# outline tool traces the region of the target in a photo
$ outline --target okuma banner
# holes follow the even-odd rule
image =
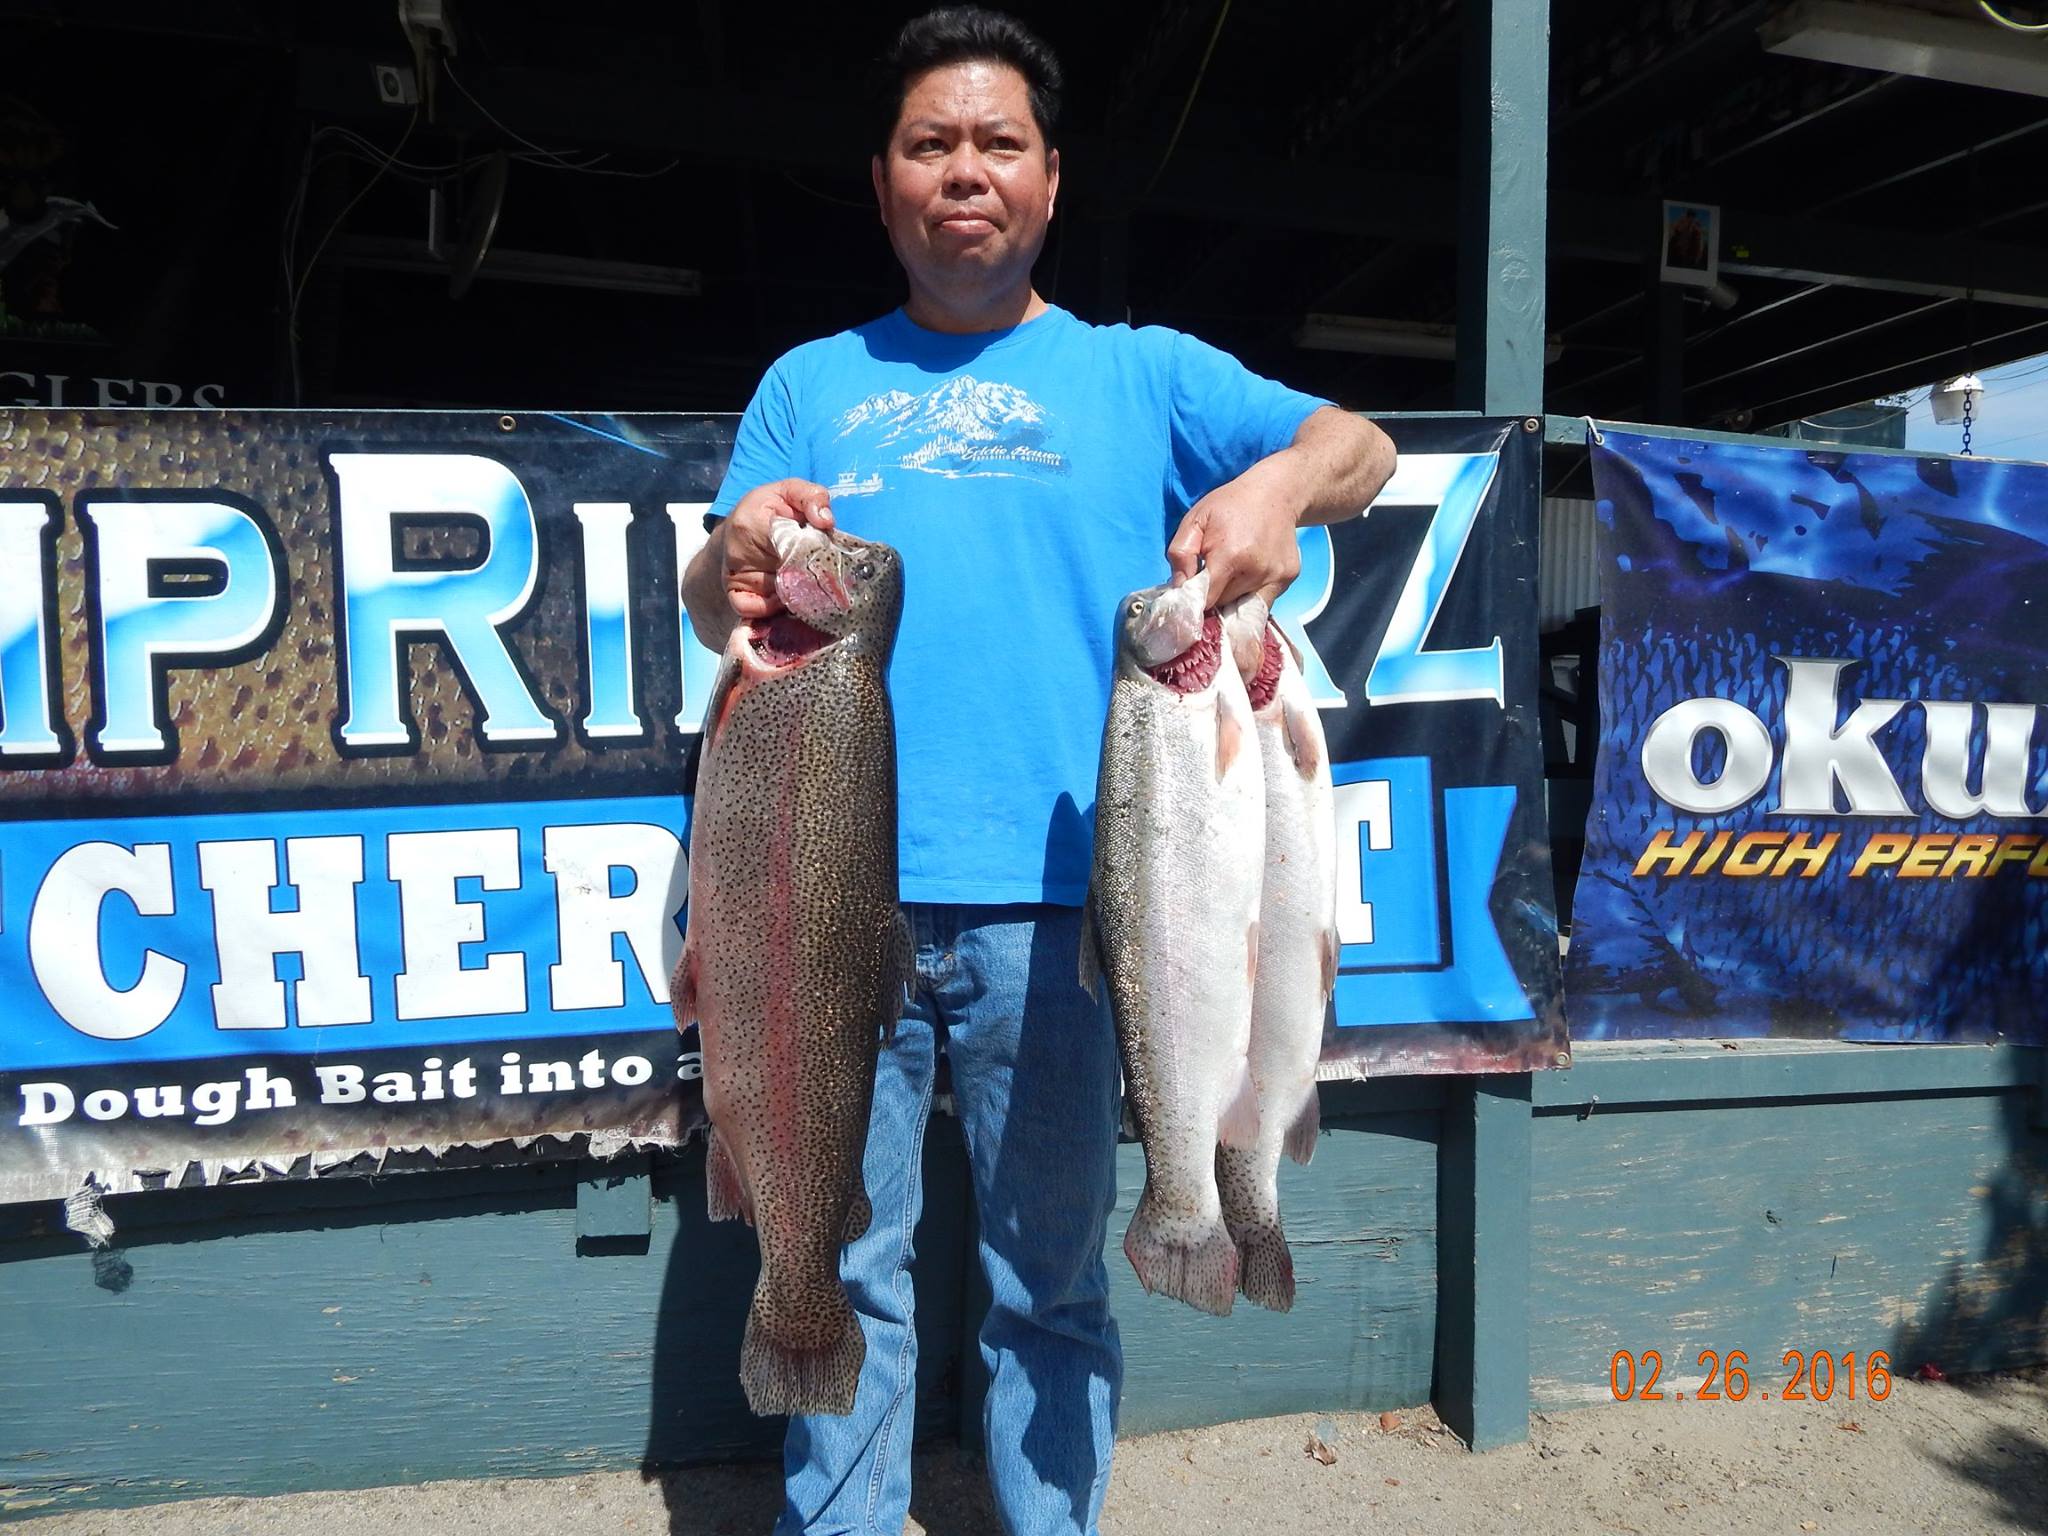
[[[0,1200],[195,1182],[250,1169],[296,1177],[398,1152],[488,1158],[549,1137],[584,1151],[673,1142],[700,1122],[693,1039],[676,1037],[666,992],[687,900],[685,761],[717,664],[692,637],[676,591],[730,450],[730,417],[19,411],[0,414],[0,991]],[[1548,1061],[1562,1045],[1534,740],[1533,437],[1520,422],[1399,422],[1402,471],[1363,522],[1302,533],[1305,573],[1279,614],[1308,658],[1337,770],[1346,876],[1341,968],[1325,1071],[1507,1069]]]
[[[1601,729],[1593,806],[1575,902],[1567,980],[1577,1038],[1777,1034],[1867,1040],[2041,1040],[2048,989],[2048,737],[2039,726],[2048,677],[2048,467],[1640,437],[1610,431],[1592,453],[1605,540],[1598,686]]]

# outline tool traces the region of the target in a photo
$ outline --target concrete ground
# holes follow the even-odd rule
[[[1242,1536],[1246,1533],[1401,1532],[1421,1536],[1784,1533],[2048,1533],[2048,1372],[2036,1371],[1954,1383],[1899,1382],[1887,1402],[1619,1403],[1534,1418],[1529,1444],[1473,1457],[1424,1408],[1399,1414],[1296,1415],[1128,1440],[1121,1446],[1103,1527],[1108,1536]],[[494,1480],[253,1499],[220,1499],[28,1520],[13,1528],[21,1536],[366,1536],[557,1536],[561,1531],[638,1533],[642,1536],[752,1536],[769,1530],[780,1494],[772,1466],[699,1468],[650,1483],[631,1471],[551,1480]],[[978,1470],[949,1449],[921,1452],[912,1531],[937,1536],[998,1536]]]

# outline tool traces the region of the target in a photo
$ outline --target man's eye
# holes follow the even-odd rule
[[[935,138],[928,137],[917,141],[913,144],[911,152],[915,154],[924,154],[943,151],[944,147],[943,142]]]

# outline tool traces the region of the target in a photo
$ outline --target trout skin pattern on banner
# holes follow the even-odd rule
[[[743,1216],[757,1227],[762,1264],[743,1339],[741,1379],[757,1414],[851,1412],[865,1343],[838,1272],[841,1247],[867,1229],[871,1209],[860,1178],[881,1033],[898,1019],[910,976],[911,939],[898,902],[894,733],[885,676],[901,612],[903,572],[894,549],[782,521],[773,527],[782,564],[775,583],[785,612],[734,628],[706,715],[690,845],[691,889],[684,948],[673,991],[678,1026],[700,1025],[708,1118],[707,1206],[713,1220]]]
[[[1217,1148],[1216,1171],[1225,1221],[1240,1256],[1240,1290],[1254,1304],[1278,1311],[1290,1310],[1295,1294],[1293,1267],[1281,1220],[1276,1173],[1283,1155],[1307,1165],[1320,1127],[1316,1071],[1336,969],[1337,844],[1331,767],[1319,716],[1299,664],[1263,602],[1253,596],[1231,607],[1224,630],[1247,684],[1265,790],[1265,850],[1249,1052],[1260,1117],[1257,1141],[1250,1149]]]
[[[1082,941],[1081,980],[1092,994],[1105,976],[1124,1065],[1126,1090],[1144,1147],[1147,1183],[1125,1238],[1125,1253],[1145,1287],[1215,1315],[1230,1312],[1239,1281],[1239,1254],[1224,1221],[1216,1174],[1217,1147],[1252,1149],[1259,1135],[1259,1108],[1247,1058],[1264,838],[1263,781],[1246,686],[1223,644],[1220,621],[1206,612],[1207,575],[1200,573],[1184,584],[1132,593],[1119,609],[1117,657],[1099,776],[1094,863]]]

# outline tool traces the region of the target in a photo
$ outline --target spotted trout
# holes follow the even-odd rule
[[[1338,956],[1335,924],[1337,844],[1331,769],[1319,715],[1296,657],[1261,600],[1250,597],[1225,616],[1225,634],[1246,681],[1264,783],[1265,831],[1257,968],[1253,991],[1249,1063],[1259,1102],[1260,1125],[1254,1146],[1217,1149],[1217,1177],[1226,1224],[1239,1252],[1239,1286],[1249,1301],[1280,1312],[1291,1309],[1295,1291],[1293,1266],[1278,1207],[1277,1170],[1283,1155],[1307,1165],[1320,1127],[1316,1072]]]
[[[902,607],[902,565],[894,549],[780,520],[772,526],[781,565],[774,582],[785,611],[733,629],[703,724],[690,842],[690,890],[684,947],[672,993],[679,1025],[699,1024],[708,1118],[707,1205],[712,1220],[742,1216],[756,1226],[762,1263],[742,1343],[741,1380],[756,1413],[850,1413],[864,1356],[863,1334],[838,1274],[841,1247],[865,1230],[871,1214],[861,1175],[880,1035],[898,1019],[910,966],[910,936],[898,903],[894,734],[885,674]]]
[[[1258,1136],[1258,1106],[1247,1062],[1264,836],[1263,783],[1245,684],[1224,649],[1219,619],[1205,611],[1208,576],[1201,572],[1184,585],[1139,591],[1124,599],[1098,785],[1093,870],[1082,941],[1081,979],[1092,994],[1105,977],[1123,1059],[1126,1092],[1143,1142],[1147,1173],[1144,1192],[1125,1236],[1125,1252],[1144,1287],[1217,1315],[1230,1312],[1239,1279],[1239,1253],[1224,1222],[1216,1175],[1217,1146],[1252,1149]]]

